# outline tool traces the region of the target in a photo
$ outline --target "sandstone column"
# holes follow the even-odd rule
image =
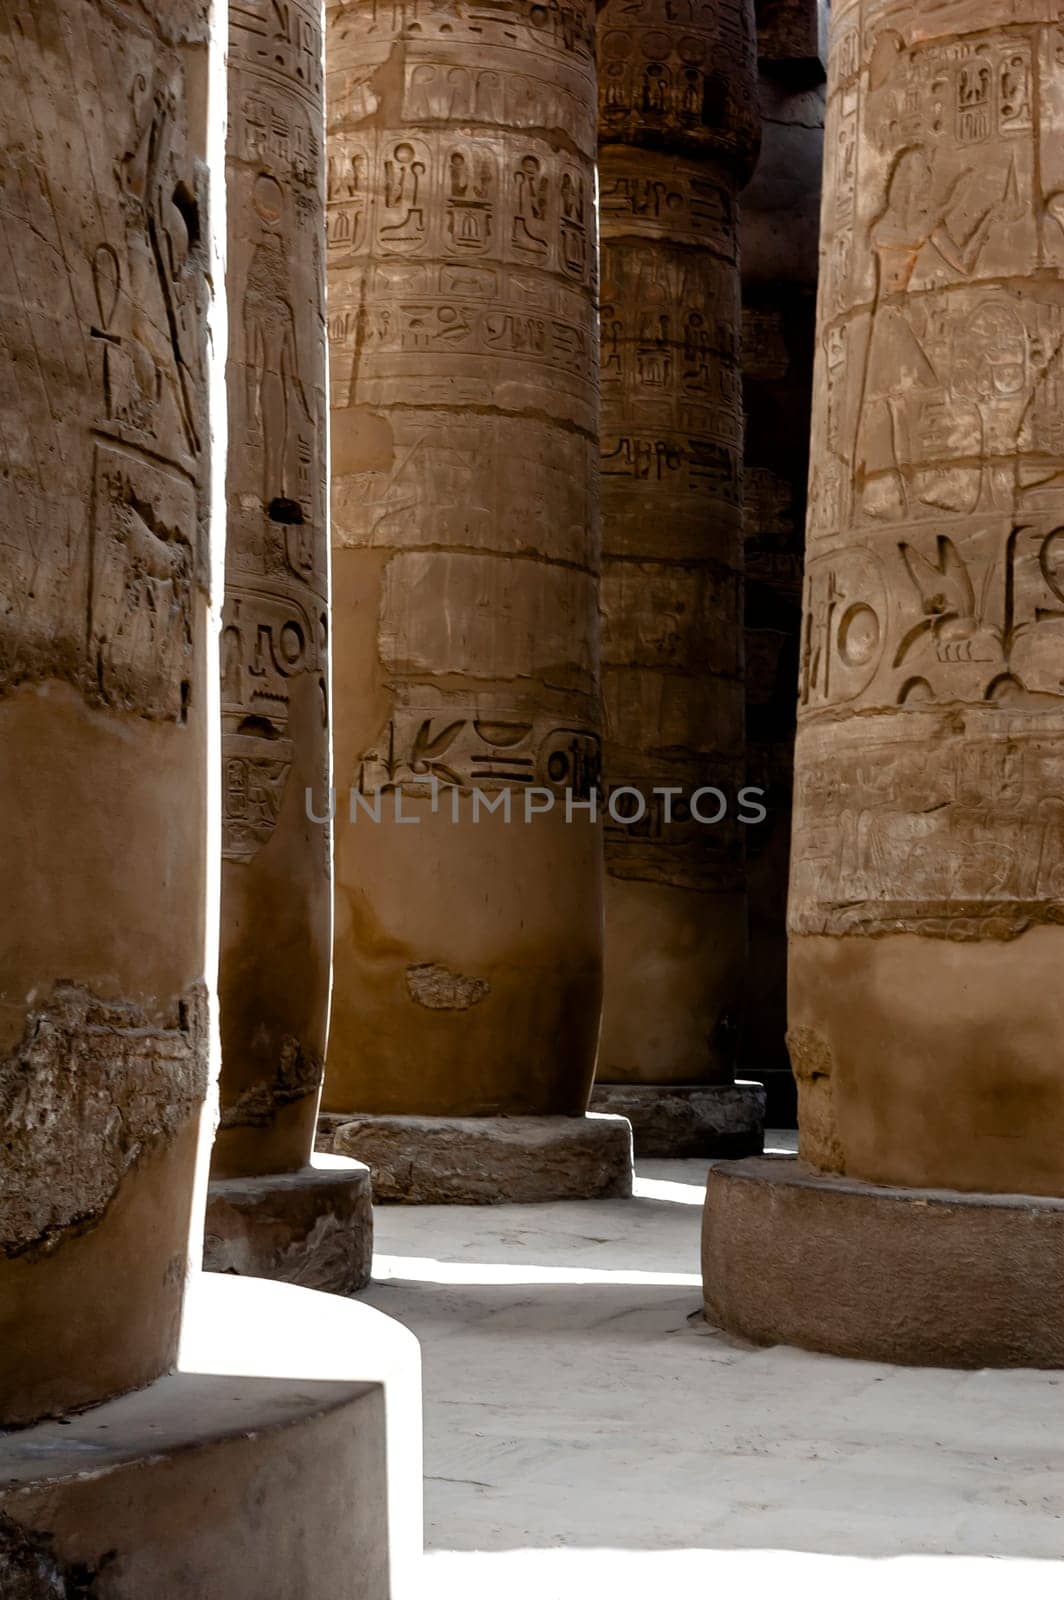
[[[800,636],[804,529],[808,470],[824,112],[824,65],[818,55],[817,0],[786,0],[779,5],[757,5],[761,147],[757,169],[741,201],[742,363],[744,422],[744,602],[746,783],[764,790],[765,820],[746,831],[748,918],[747,1002],[739,1057],[742,1074],[765,1083],[767,1126],[795,1126],[795,1088],[786,1049],[787,904],[795,726],[795,687]]]
[[[0,292],[0,488],[5,516],[0,544],[0,829],[4,907],[0,976],[0,1591],[6,1596],[226,1594],[227,1600],[349,1592],[351,1572],[372,1600],[411,1595],[419,1537],[420,1455],[416,1341],[370,1308],[293,1287],[190,1272],[189,1239],[202,1236],[217,919],[218,664],[212,597],[220,588],[224,453],[212,359],[226,341],[217,232],[224,224],[225,68],[214,7],[199,0],[0,0],[0,189],[4,221]],[[281,49],[291,7],[269,7],[270,48]]]
[[[206,400],[208,226],[204,159],[207,25],[197,4],[101,7],[83,0],[45,0],[35,7],[0,7],[4,229],[0,417],[5,534],[0,545],[0,811],[5,909],[0,944],[0,1423],[21,1422],[145,1384],[173,1362],[179,1324],[209,1052],[206,975],[207,691],[211,432]]]
[[[602,282],[601,294],[604,762],[607,792],[624,788],[607,823],[606,975],[598,1102],[632,1114],[639,1146],[647,1151],[759,1150],[759,1091],[734,1087],[746,954],[743,842],[738,792],[742,786],[743,714],[740,315],[737,192],[749,175],[759,141],[752,0],[679,8],[660,0],[639,8],[610,0],[598,18]]]
[[[329,326],[332,356],[334,656],[337,811],[335,997],[324,1104],[329,1111],[469,1116],[583,1114],[593,1073],[601,988],[601,835],[585,813],[564,808],[588,799],[599,769],[597,423],[594,34],[591,0],[560,6],[486,4],[462,13],[424,1],[391,7],[360,0],[329,6]]]
[[[1064,1359],[1061,1337],[1064,1196],[1064,1074],[1061,1070],[1064,708],[1060,663],[1064,632],[1064,433],[1060,423],[1064,382],[1064,35],[1053,5],[1025,0],[1005,20],[991,0],[941,4],[843,4],[833,19],[790,920],[790,1049],[799,1088],[801,1166],[723,1183],[707,1232],[707,1285],[718,1316],[826,1348],[927,1360],[1054,1364]],[[772,1205],[774,1252],[797,1246],[786,1304],[771,1301],[772,1260],[759,1260],[760,1290],[744,1277],[744,1254],[766,1243],[758,1207]]]
[[[367,1172],[352,1165],[325,1175],[310,1168],[328,1024],[331,954],[332,885],[330,832],[307,815],[306,792],[321,796],[329,786],[329,565],[326,472],[323,31],[319,0],[293,0],[281,31],[266,0],[248,0],[229,9],[229,121],[227,153],[229,342],[226,591],[222,644],[223,805],[220,1018],[222,1053],[220,1126],[214,1144],[206,1265],[351,1292],[369,1276],[372,1225]]]

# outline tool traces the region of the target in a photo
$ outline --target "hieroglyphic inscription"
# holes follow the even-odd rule
[[[326,1100],[357,1108],[559,1111],[585,1105],[593,1061],[601,941],[601,862],[595,834],[546,816],[531,830],[472,826],[476,800],[514,804],[545,786],[564,814],[564,792],[586,797],[597,773],[601,719],[597,652],[599,567],[596,138],[594,5],[588,0],[332,0],[328,5],[328,238],[333,570],[347,609],[336,626],[336,762],[338,798],[409,800],[422,827],[408,831],[386,804],[379,825],[344,826],[337,873],[337,916],[334,1005]],[[514,1038],[513,1018],[531,1017]]]
[[[204,169],[188,141],[186,87],[180,55],[145,27],[125,29],[72,0],[62,22],[88,59],[106,61],[108,70],[70,83],[58,120],[89,122],[105,132],[85,144],[85,180],[96,204],[70,212],[64,196],[72,174],[54,169],[43,131],[20,109],[9,105],[6,148],[15,153],[0,172],[0,207],[17,246],[1,273],[6,463],[0,486],[4,531],[0,538],[0,693],[23,682],[59,676],[77,685],[89,700],[153,719],[184,720],[191,690],[195,592],[207,582],[206,507],[201,471],[206,456],[205,353],[208,266]],[[59,22],[43,13],[29,24],[28,49]]]
[[[294,752],[289,723],[292,682],[307,673],[318,681],[320,715],[299,730],[311,747],[303,755],[318,780],[327,775],[326,668],[327,522],[324,498],[324,428],[323,227],[324,205],[323,45],[319,8],[309,0],[243,0],[230,8],[230,124],[228,164],[230,230],[229,536],[222,660],[224,752],[224,852],[231,861],[250,861],[276,828]],[[320,877],[321,853],[313,851],[313,872]]]
[[[574,686],[585,672],[589,587],[583,573],[597,558],[597,532],[589,477],[598,371],[594,300],[597,285],[592,12],[582,4],[471,5],[458,12],[423,0],[393,9],[373,3],[329,7],[330,113],[327,168],[328,316],[336,441],[346,438],[348,408],[369,408],[387,424],[388,460],[353,463],[334,478],[334,543],[347,551],[370,545],[428,550],[413,577],[382,585],[385,633],[436,638],[436,621],[417,622],[429,568],[435,564],[440,607],[472,601],[478,584],[501,606],[521,606],[519,584],[470,571],[452,595],[446,545],[504,555],[535,549],[549,560],[519,568],[533,612],[561,609],[556,638],[577,663],[564,674]],[[451,669],[443,638],[438,650],[382,651],[398,705],[417,702],[417,677]],[[464,633],[470,651],[495,657],[465,663],[476,680],[506,674],[505,618]],[[590,681],[555,706],[555,716],[595,733],[594,695]],[[407,28],[397,88],[382,88],[376,63],[403,28]],[[481,686],[464,705],[460,693],[449,701],[448,719],[474,728],[485,692]],[[367,766],[378,772],[380,751],[345,752],[341,778]],[[572,615],[579,649],[563,641],[563,623]]]
[[[791,921],[801,931],[916,929],[958,937],[1018,933],[1032,918],[1053,916],[1058,888],[1051,821],[1064,787],[1053,747],[1064,729],[1064,428],[1064,321],[1059,282],[1064,250],[1060,213],[1064,35],[1048,5],[1018,4],[1004,24],[989,6],[944,4],[917,30],[910,7],[866,0],[838,9],[833,24],[820,314],[801,668],[800,780]],[[827,830],[846,841],[830,868],[822,860]],[[864,744],[847,730],[859,712]],[[983,797],[974,795],[973,773],[987,779]]]
[[[603,594],[607,729],[604,759],[608,784],[632,783],[648,795],[656,781],[689,790],[734,779],[739,767],[740,702],[742,401],[739,368],[740,300],[736,199],[756,145],[752,8],[739,3],[708,8],[656,3],[647,7],[611,0],[599,16],[602,258],[600,337],[603,408],[600,447],[605,566]],[[741,879],[741,849],[735,829],[710,830],[683,819],[662,823],[659,800],[650,799],[641,824],[607,829],[607,860],[611,874],[682,886],[734,890]],[[717,642],[707,653],[693,619]]]

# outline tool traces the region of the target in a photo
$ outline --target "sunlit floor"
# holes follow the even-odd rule
[[[375,1283],[366,1297],[419,1335],[424,1357],[429,1595],[568,1597],[710,1595],[710,1585],[784,1584],[825,1597],[1064,1595],[1064,1459],[1064,1374],[916,1370],[837,1360],[787,1349],[754,1350],[709,1329],[701,1318],[698,1246],[706,1162],[642,1162],[634,1200],[514,1207],[379,1207]]]

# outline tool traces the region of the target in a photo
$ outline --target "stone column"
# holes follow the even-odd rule
[[[331,341],[337,820],[334,1012],[324,1102],[327,1111],[479,1117],[583,1114],[593,1073],[601,989],[601,835],[583,810],[599,767],[596,263],[594,6],[485,3],[461,14],[428,0],[392,7],[359,0],[329,6],[329,328]]]
[[[0,8],[5,247],[0,275],[3,544],[0,548],[0,819],[5,907],[0,952],[0,1424],[21,1423],[146,1384],[174,1362],[209,1057],[206,970],[207,702],[211,426],[206,403],[208,223],[204,157],[207,23],[197,4],[100,7],[83,0],[43,0],[38,6]]]
[[[825,92],[824,65],[817,56],[817,0],[788,0],[783,4],[757,6],[761,149],[755,175],[741,196],[742,362],[744,421],[744,599],[746,782],[763,790],[766,819],[746,831],[748,918],[747,1002],[739,1056],[742,1074],[766,1084],[766,1125],[775,1128],[796,1126],[795,1087],[786,1048],[787,933],[786,924],[792,805],[797,665],[801,630],[803,555],[814,339]]]
[[[737,192],[750,174],[759,139],[752,0],[678,9],[659,0],[638,9],[612,0],[599,12],[599,121],[602,251],[601,329],[602,415],[604,772],[608,791],[605,1001],[596,1101],[632,1115],[639,1147],[649,1153],[746,1152],[760,1148],[760,1091],[733,1086],[747,953],[742,824],[743,705],[740,320]]]
[[[285,1285],[197,1273],[188,1251],[201,1238],[208,1149],[217,870],[218,736],[214,541],[223,535],[224,428],[214,437],[217,385],[211,355],[225,346],[225,306],[209,297],[220,283],[226,74],[214,7],[199,0],[1,0],[0,184],[5,233],[0,276],[0,498],[0,715],[3,926],[0,944],[0,1593],[6,1596],[225,1594],[227,1600],[349,1592],[353,1572],[369,1600],[414,1594],[421,1531],[417,1342],[370,1308]],[[292,8],[271,6],[262,24],[274,52],[283,48]]]
[[[229,342],[226,591],[222,641],[223,820],[220,976],[221,1118],[213,1153],[206,1264],[351,1292],[368,1278],[372,1229],[367,1173],[353,1164],[324,1175],[310,1170],[328,1025],[332,927],[331,839],[328,826],[312,821],[305,795],[322,796],[329,786],[329,564],[326,468],[323,31],[320,0],[292,0],[285,31],[274,36],[271,5],[255,0],[229,10],[229,119],[227,153]]]
[[[790,1050],[799,1086],[800,1166],[721,1180],[706,1232],[710,1305],[723,1320],[849,1353],[942,1362],[1052,1364],[1063,1361],[1064,1082],[1059,1049],[1064,1017],[1059,971],[1064,952],[1064,703],[1059,662],[1064,641],[1064,433],[1060,424],[1064,383],[1064,32],[1049,0],[1024,0],[1005,23],[992,2],[840,5],[833,19],[790,919]],[[770,1230],[739,1213],[772,1207],[771,1255],[752,1260]],[[773,1290],[775,1260],[789,1248],[786,1296]]]

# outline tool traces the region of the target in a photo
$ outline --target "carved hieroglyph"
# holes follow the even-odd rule
[[[332,894],[328,830],[307,817],[306,788],[320,795],[328,785],[328,554],[325,480],[324,145],[322,15],[315,0],[277,6],[266,0],[245,0],[229,10],[229,137],[227,150],[229,346],[228,537],[222,647],[223,789],[222,941],[219,989],[222,1044],[221,1115],[212,1168],[217,1177],[290,1170],[305,1164],[312,1148],[328,1018]]]
[[[24,1420],[148,1381],[173,1360],[187,1252],[194,1168],[208,1068],[204,936],[209,421],[206,402],[208,239],[205,100],[210,45],[207,8],[192,1],[43,0],[32,6],[0,6],[3,262],[0,266],[0,501],[0,738],[5,776],[0,801],[5,910],[0,954],[0,1421]]]
[[[598,1026],[601,953],[601,834],[582,815],[567,826],[563,798],[585,799],[599,768],[597,434],[594,33],[591,1],[486,0],[461,6],[357,0],[327,8],[329,337],[331,354],[337,883],[333,1018],[324,1103],[331,1109],[436,1113],[581,1112],[586,1104]],[[508,791],[519,820],[526,789],[547,787],[558,800],[554,813],[507,824],[501,812],[471,820],[472,789],[497,802]],[[386,794],[383,821],[347,821],[350,789]],[[394,821],[394,795],[400,794],[413,826]]]
[[[795,830],[790,906],[794,1056],[808,1104],[831,1101],[833,1161],[863,1175],[1044,1191],[1064,1181],[1064,1076],[1059,1072],[1059,973],[1064,915],[1064,112],[1064,34],[1055,5],[1022,0],[1005,10],[989,0],[864,1],[836,6],[832,32],[815,405],[802,646]]]
[[[741,826],[735,820],[743,757],[740,310],[736,192],[748,175],[757,142],[753,12],[748,0],[723,0],[715,6],[610,0],[598,18],[602,278],[601,299],[604,765],[607,790],[632,786],[645,796],[643,820],[607,824],[606,994],[599,1076],[605,1082],[730,1081],[737,1039],[745,944]],[[702,786],[716,785],[730,797],[729,816],[713,827],[692,820],[688,797]]]

